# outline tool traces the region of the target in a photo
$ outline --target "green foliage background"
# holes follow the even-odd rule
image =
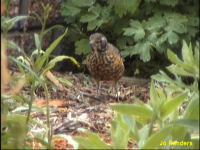
[[[70,42],[75,45],[75,54],[84,56],[82,61],[84,65],[86,56],[90,50],[88,42],[89,35],[94,32],[101,32],[105,34],[108,39],[108,41],[116,45],[120,49],[122,56],[126,59],[125,63],[126,67],[132,70],[127,69],[129,74],[135,72],[137,68],[145,72],[151,74],[152,68],[156,68],[156,66],[164,66],[166,62],[166,52],[167,48],[173,49],[178,55],[180,52],[182,39],[186,40],[187,44],[191,41],[194,46],[194,40],[199,40],[198,36],[199,32],[198,26],[199,24],[199,0],[144,0],[146,1],[138,0],[108,0],[110,1],[103,0],[99,1],[95,0],[64,0],[61,4],[61,13],[64,17],[66,23],[70,26],[69,31]],[[151,62],[149,63],[143,63],[145,62]]]

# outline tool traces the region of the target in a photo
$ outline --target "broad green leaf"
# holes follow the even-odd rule
[[[176,54],[175,54],[170,50],[168,48],[167,53],[168,59],[173,63],[178,65],[187,71],[192,72],[194,71],[194,67],[189,65],[190,64],[187,64],[181,61]]]
[[[84,54],[88,54],[90,50],[89,41],[89,39],[81,39],[81,40],[76,42],[75,44],[76,48],[75,50],[75,54],[79,55]]]
[[[157,32],[153,32],[148,36],[148,40],[153,43],[154,43],[158,40],[157,37],[158,33]]]
[[[96,15],[99,16],[102,11],[102,7],[103,8],[100,4],[95,4],[97,5],[94,5],[89,8],[88,7],[88,12],[91,12]]]
[[[87,26],[87,30],[90,31],[94,30],[97,26],[97,22],[98,21],[94,20],[90,22],[89,22]]]
[[[82,16],[81,15],[80,22],[86,23],[87,22],[89,22],[95,20],[98,16],[99,15],[90,14],[86,14]]]
[[[165,33],[163,34],[162,35],[158,40],[157,42],[156,40],[156,44],[155,42],[156,46],[159,46],[167,40],[167,33]]]
[[[131,56],[136,54],[140,54],[140,59],[144,61],[145,62],[149,61],[151,57],[150,54],[150,50],[151,46],[149,41],[144,42],[143,40],[143,42],[139,42],[134,46],[133,47],[130,51],[131,51],[130,54]]]
[[[114,105],[110,105],[111,109],[115,110],[115,111],[129,115],[137,116],[136,117],[135,119],[143,120],[144,121],[152,118],[152,109],[142,106],[140,106],[133,104],[112,104]]]
[[[111,136],[113,143],[113,148],[116,149],[126,149],[127,147],[128,141],[130,130],[130,126],[126,123],[122,114],[117,114],[117,116],[113,119],[115,120],[111,121]],[[122,138],[119,138],[120,137]]]
[[[171,131],[172,140],[173,139],[174,139],[178,141],[180,141],[184,140],[187,133],[187,129],[184,125],[180,123],[179,125],[179,123],[175,123],[176,121],[171,121],[174,122],[174,123],[170,123],[170,125],[173,125],[173,127]]]
[[[199,121],[198,120],[194,120],[190,119],[192,120],[188,119],[177,119],[179,120],[174,120],[171,122],[169,123],[171,124],[182,125],[180,126],[191,128],[189,129],[199,130]],[[182,132],[183,132],[183,130],[179,131]],[[178,135],[177,135],[177,136],[181,137]]]
[[[47,73],[48,71],[54,67],[56,63],[65,59],[68,59],[72,61],[73,63],[79,67],[79,63],[72,57],[66,56],[58,56],[56,57],[49,62],[45,68],[42,74],[43,75]]]
[[[64,33],[55,40],[47,49],[43,55],[38,58],[37,59],[35,63],[36,72],[37,71],[39,71],[42,67],[45,62],[49,57],[52,52],[64,37],[67,33],[68,29],[66,29]]]
[[[139,106],[145,107],[150,110],[152,110],[152,107],[148,104],[145,103],[141,100],[135,97],[134,97],[136,104],[141,105]]]
[[[35,41],[34,39],[36,47],[38,50],[39,52],[41,49],[41,45],[39,35],[36,33],[34,33],[34,37]]]
[[[177,109],[178,109],[178,107],[182,104],[183,100],[184,102],[187,95],[187,92],[183,92],[185,93],[180,94],[174,98],[170,100],[169,100],[162,106],[161,111],[161,117],[164,119],[171,113]]]
[[[159,70],[160,74],[152,75],[151,78],[157,81],[162,82],[171,83],[175,80],[173,80],[164,72],[160,70],[160,72]]]
[[[179,38],[179,36],[174,32],[171,31],[167,33],[169,43],[172,44],[174,44],[178,42]]]
[[[128,12],[132,14],[134,14],[137,10],[139,6],[140,2],[140,0],[130,0],[132,1],[126,0],[122,0],[124,1],[118,0],[113,0],[110,2],[114,4],[114,9],[116,14],[119,15],[120,18],[122,18],[122,16],[126,15]]]
[[[199,73],[199,48],[199,44],[197,41],[194,51],[194,57],[195,65],[197,68],[197,72]],[[196,78],[199,79],[199,74],[197,75]]]
[[[160,147],[160,145],[161,141],[165,141],[166,138],[169,134],[170,136],[170,134],[172,127],[173,126],[167,126],[163,128],[162,129],[155,133],[150,137],[148,139],[140,149],[155,149]]]
[[[189,48],[187,45],[185,41],[186,40],[183,40],[182,53],[183,58],[184,62],[192,65],[194,62],[193,56],[193,52],[191,42],[189,46]]]
[[[64,78],[58,78],[59,81],[69,86],[73,86],[73,84],[68,80]]]
[[[67,16],[74,16],[78,15],[81,11],[81,9],[74,5],[72,0],[68,0],[70,1],[63,2],[61,6],[61,8],[62,12],[61,10],[62,15]]]
[[[143,146],[148,137],[149,133],[149,126],[148,125],[144,125],[142,128],[141,130],[140,128],[138,135],[139,133],[139,139],[138,146],[141,147]]]
[[[96,134],[86,130],[81,130],[89,137],[80,137],[80,136],[72,138],[79,144],[78,147],[80,149],[110,149],[111,147],[107,145],[104,141],[100,139],[100,137]]]
[[[136,41],[137,41],[144,38],[145,34],[144,30],[140,22],[136,20],[137,21],[131,20],[130,21],[130,26],[132,27],[122,29],[124,30],[124,35],[129,36],[134,35],[135,42]]]
[[[187,32],[186,24],[188,21],[187,17],[181,14],[177,13],[172,13],[166,12],[164,17],[165,17],[166,20],[168,25],[165,28],[166,31],[171,32],[169,31],[174,31],[178,33],[183,33]]]
[[[150,93],[150,102],[152,103],[153,107],[156,107],[154,108],[159,109],[162,101],[159,96],[154,84],[152,80],[151,84]]]
[[[171,73],[183,76],[187,76],[194,77],[194,73],[196,72],[191,72],[191,73],[186,71],[182,68],[176,65],[173,64],[171,65],[167,67],[166,67]]]
[[[145,29],[146,29],[152,32],[154,30],[159,30],[159,28],[163,27],[166,23],[165,19],[161,16],[159,15],[154,15],[153,17],[149,18],[147,22],[144,23],[144,25]]]
[[[199,96],[196,96],[192,98],[192,99],[189,103],[184,113],[184,119],[197,120],[199,120]]]

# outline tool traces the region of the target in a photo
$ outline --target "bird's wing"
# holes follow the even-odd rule
[[[113,45],[109,43],[108,44],[108,50],[110,50],[117,54],[120,54],[119,50],[118,49],[118,48]]]

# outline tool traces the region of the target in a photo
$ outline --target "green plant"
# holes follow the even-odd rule
[[[197,43],[195,48],[193,51],[191,44],[188,46],[185,41],[183,41],[182,54],[184,60],[180,60],[171,50],[168,50],[168,58],[173,64],[166,68],[175,75],[175,79],[172,79],[163,72],[159,74],[152,76],[152,80],[150,90],[150,98],[149,103],[146,104],[135,97],[135,104],[114,104],[110,105],[111,109],[117,112],[117,113],[114,119],[111,123],[111,131],[112,145],[109,145],[104,142],[95,134],[88,131],[84,131],[88,136],[87,138],[79,137],[73,138],[77,143],[77,148],[85,148],[88,146],[91,148],[121,149],[126,149],[128,145],[128,140],[131,139],[135,141],[138,146],[133,148],[146,149],[161,149],[159,148],[170,149],[176,148],[183,149],[198,149],[199,145],[199,136],[198,138],[199,130],[199,95],[198,91],[199,71],[199,44]],[[191,85],[187,85],[181,81],[181,76],[189,76],[195,80]],[[163,87],[156,87],[153,80],[156,80],[162,83]],[[188,103],[183,112],[180,111],[180,107],[186,102]]]
[[[139,59],[145,62],[149,62],[150,60],[157,59],[162,63],[164,63],[166,50],[170,48],[177,52],[180,47],[182,38],[188,42],[191,41],[194,46],[194,41],[198,39],[198,35],[199,31],[198,27],[199,17],[198,11],[199,5],[199,1],[192,1],[188,0],[184,1],[175,0],[150,0],[146,1],[134,0],[112,0],[106,1],[88,0],[84,2],[80,0],[66,0],[61,3],[61,13],[67,23],[71,25],[69,32],[70,40],[75,44],[75,54],[86,56],[89,51],[89,36],[91,32],[103,32],[109,40],[112,43],[120,49],[123,57],[127,58],[127,64],[130,64],[131,69],[137,69],[132,66],[132,59],[128,59],[136,54],[134,61],[135,66],[139,67],[141,65],[135,65],[140,63]],[[161,58],[156,56],[161,54]],[[153,65],[153,69],[157,66]]]
[[[46,130],[46,134],[37,135],[34,138],[42,143],[44,147],[42,148],[52,148],[52,142],[53,134],[51,128],[51,124],[49,118],[50,114],[49,99],[48,85],[49,83],[46,74],[54,67],[56,63],[65,59],[69,59],[78,66],[78,62],[72,57],[66,56],[58,56],[49,61],[50,55],[67,33],[68,29],[66,29],[64,33],[51,43],[49,47],[44,51],[42,49],[42,41],[45,35],[53,29],[63,27],[60,25],[56,25],[46,29],[46,23],[50,10],[51,12],[51,7],[49,4],[45,5],[42,4],[44,11],[44,17],[43,21],[38,15],[34,15],[41,21],[42,29],[39,35],[35,33],[34,36],[36,48],[32,53],[30,57],[26,55],[23,49],[22,49],[11,41],[7,41],[7,46],[11,48],[16,49],[22,53],[22,55],[16,58],[9,56],[9,59],[17,64],[19,69],[21,78],[25,81],[23,85],[30,88],[30,97],[26,97],[20,94],[5,95],[0,98],[6,103],[10,99],[27,103],[29,107],[25,106],[17,107],[8,113],[3,127],[9,131],[3,131],[1,135],[3,139],[3,148],[15,148],[16,144],[18,144],[17,148],[29,148],[26,142],[34,139],[27,138],[26,136],[28,132],[28,125],[33,124],[30,114],[32,110],[40,111],[46,114],[47,122],[47,126],[43,126]],[[33,101],[34,99],[35,91],[40,85],[44,90],[45,97],[46,103],[46,112],[42,109],[32,106]],[[5,29],[4,33],[5,37],[9,29],[20,19],[25,17],[14,17],[17,19],[3,20],[3,29]],[[27,116],[21,115],[17,116],[18,120],[15,120],[14,116],[22,110],[27,110],[28,108],[28,112]],[[23,130],[24,131],[16,135],[15,136],[18,124],[21,127],[19,131]],[[6,29],[6,24],[11,24],[12,26]],[[12,123],[17,125],[13,127]],[[19,139],[18,136],[22,136]],[[6,106],[6,104],[3,105]]]

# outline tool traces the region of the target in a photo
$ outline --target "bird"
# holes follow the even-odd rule
[[[119,79],[123,76],[125,69],[124,65],[123,60],[117,47],[116,47],[107,41],[107,38],[101,33],[93,33],[92,35],[91,33],[89,40],[89,44],[91,48],[91,50],[86,59],[86,64],[89,71],[92,77],[96,80],[97,84],[97,93],[99,93],[100,83],[102,81],[112,81],[113,85],[115,85],[115,87],[117,94],[117,100],[119,101],[118,87],[118,83]]]

